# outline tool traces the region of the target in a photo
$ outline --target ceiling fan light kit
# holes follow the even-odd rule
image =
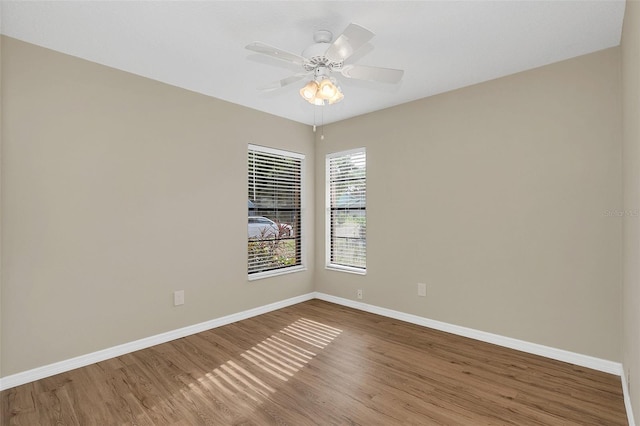
[[[336,103],[342,100],[344,96],[335,79],[327,77],[326,75],[320,74],[317,78],[310,81],[300,90],[300,94],[305,100],[314,105],[319,106]]]
[[[326,30],[316,31],[314,35],[314,44],[305,49],[301,56],[258,42],[247,45],[246,49],[297,65],[301,65],[304,71],[263,87],[263,90],[272,90],[284,87],[313,74],[313,78],[302,87],[299,92],[302,98],[313,105],[320,106],[335,104],[343,99],[344,95],[335,78],[331,77],[331,73],[338,73],[347,78],[394,84],[399,82],[405,72],[401,70],[351,64],[345,65],[344,61],[351,57],[355,51],[368,42],[374,35],[370,30],[352,23],[331,43],[333,36],[331,32]]]

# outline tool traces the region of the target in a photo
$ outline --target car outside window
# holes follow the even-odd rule
[[[300,154],[249,144],[248,155],[248,258],[247,264],[249,279],[260,278],[277,274],[304,269],[302,254],[303,223],[302,218],[302,183],[304,156]]]

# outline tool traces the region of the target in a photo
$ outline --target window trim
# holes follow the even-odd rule
[[[362,268],[337,264],[331,262],[331,194],[330,171],[330,159],[358,153],[364,153],[366,158],[366,147],[361,147],[348,150],[330,153],[326,155],[325,160],[325,269],[330,270],[355,274],[360,275],[366,275],[368,267]],[[366,216],[366,205],[365,207],[365,218]],[[365,170],[365,180],[367,175]]]
[[[307,192],[306,187],[306,155],[301,153],[274,148],[249,143],[247,146],[246,159],[248,160],[250,151],[256,151],[268,154],[288,157],[300,160],[300,235],[300,264],[266,271],[251,273],[248,272],[248,251],[245,251],[245,264],[247,268],[247,280],[252,281],[299,272],[307,270],[307,261],[306,238],[307,233],[305,216]],[[245,227],[247,226],[245,221]]]
[[[268,271],[258,272],[252,274],[248,274],[248,281],[254,281],[272,277],[305,271],[308,270],[304,264],[302,265],[298,265],[292,266],[285,268],[276,269]]]
[[[331,263],[327,263],[325,266],[325,269],[335,271],[349,273],[359,275],[366,275],[367,273],[367,269],[356,268],[348,266],[335,264]]]

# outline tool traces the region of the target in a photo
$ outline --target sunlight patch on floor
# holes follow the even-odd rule
[[[199,379],[200,385],[218,390],[223,394],[233,398],[241,397],[259,404],[275,392],[278,384],[289,380],[318,354],[318,350],[322,350],[341,334],[342,330],[322,323],[304,318],[300,318],[275,334],[265,339],[239,355],[236,359],[229,360],[212,371]],[[272,384],[267,383],[272,378]]]

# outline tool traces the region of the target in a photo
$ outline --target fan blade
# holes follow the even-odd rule
[[[306,59],[301,56],[288,52],[282,50],[266,44],[259,42],[255,42],[246,46],[245,48],[252,51],[259,53],[285,61],[300,65],[304,65]]]
[[[331,62],[338,62],[346,59],[352,55],[355,51],[367,42],[374,37],[374,33],[356,24],[351,23],[344,31],[331,45],[326,51],[325,55]]]
[[[400,81],[404,73],[403,70],[384,68],[361,65],[345,65],[341,71],[342,75],[348,78],[364,80],[387,83],[396,83]]]
[[[288,77],[284,79],[259,87],[258,90],[265,91],[269,91],[276,90],[301,80],[312,73],[299,73],[301,74],[296,74]]]

